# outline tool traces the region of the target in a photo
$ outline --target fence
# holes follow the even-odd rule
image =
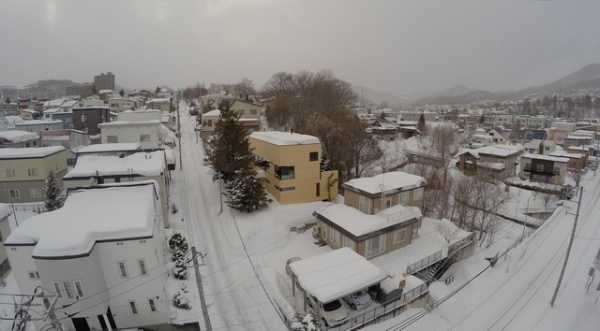
[[[423,259],[412,264],[407,267],[407,274],[412,274],[429,266],[432,265],[438,261],[441,260],[442,256],[442,250],[439,251]]]
[[[381,318],[396,311],[402,307],[406,307],[409,303],[427,293],[429,290],[429,285],[425,283],[404,293],[398,298],[392,301],[386,302],[379,306],[379,305],[353,317],[347,322],[338,326],[327,328],[322,328],[323,330],[334,331],[340,331],[353,330],[377,322]]]
[[[34,212],[41,213],[46,211],[45,206],[43,202],[39,202],[41,203],[23,203],[13,204],[15,212],[16,211],[29,211]]]
[[[454,253],[458,251],[473,241],[473,234],[470,235],[449,246],[448,251],[448,256],[450,256]]]

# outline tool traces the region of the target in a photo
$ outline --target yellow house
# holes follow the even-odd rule
[[[48,173],[51,169],[61,180],[67,171],[67,154],[64,146],[54,146],[50,147],[28,148],[12,148],[0,149],[0,188],[0,202],[16,203],[44,201],[44,196],[43,187]]]
[[[268,191],[282,204],[302,203],[332,199],[337,196],[337,186],[338,174],[337,170],[327,171],[321,171],[321,156],[322,152],[320,140],[313,136],[287,132],[254,132],[249,137],[250,147],[253,153],[258,159],[265,174],[263,183]]]

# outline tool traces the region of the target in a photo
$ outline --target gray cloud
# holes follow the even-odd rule
[[[111,70],[116,75],[118,84],[133,88],[148,87],[165,84],[180,88],[196,82],[236,82],[247,76],[260,86],[276,71],[289,71],[330,69],[339,77],[352,83],[400,94],[424,89],[435,90],[458,84],[492,90],[518,89],[526,86],[545,83],[600,59],[600,22],[596,17],[600,9],[600,0],[569,1],[479,0],[435,1],[431,0],[398,1],[322,0],[235,0],[179,1],[142,0],[122,1],[0,1],[0,30],[3,49],[0,53],[0,84],[24,85],[45,78],[67,78],[81,82],[91,80],[94,74]]]

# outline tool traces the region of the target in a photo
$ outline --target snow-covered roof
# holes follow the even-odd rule
[[[157,98],[153,99],[150,99],[146,101],[146,104],[157,103],[161,103],[170,102],[170,98]]]
[[[5,116],[4,119],[5,120],[9,123],[13,125],[26,121],[21,117],[19,116],[8,115],[10,116]]]
[[[46,110],[42,113],[46,114],[50,114],[58,112],[62,109],[59,108],[51,108]]]
[[[65,101],[65,99],[55,99],[51,100],[44,102],[43,107],[57,107],[62,105]]]
[[[569,158],[571,159],[575,158],[576,159],[583,158],[584,156],[584,154],[578,153],[569,153],[563,150],[558,150],[560,151],[556,151],[549,154],[550,156],[563,157]]]
[[[63,151],[66,149],[62,146],[51,146],[49,147],[20,148],[6,148],[0,149],[0,159],[10,159],[33,158],[38,158],[45,157],[49,155]]]
[[[12,209],[10,205],[8,204],[0,203],[0,221],[4,220],[6,218],[10,215],[12,214]]]
[[[161,124],[161,120],[146,120],[144,121],[120,121],[106,122],[98,124],[98,127],[107,127],[126,126],[147,125],[157,125]]]
[[[385,191],[407,188],[413,188],[423,186],[427,184],[426,180],[422,177],[407,173],[397,171],[399,172],[389,172],[372,177],[361,178],[353,179],[343,184],[347,188],[353,188],[372,194],[377,194],[382,192],[382,184],[384,192]]]
[[[173,150],[169,148],[165,148],[165,152],[167,163],[168,164],[176,164],[176,162],[175,155]]]
[[[254,132],[249,136],[252,138],[276,145],[281,146],[297,145],[312,144],[319,144],[320,142],[318,138],[313,136],[287,132],[273,131],[268,132]]]
[[[380,269],[349,248],[345,247],[327,253],[294,262],[289,265],[291,270],[298,278],[298,282],[303,289],[309,294],[317,298],[320,302],[327,303],[377,283],[386,278],[386,274]]]
[[[94,153],[111,152],[115,152],[132,151],[141,149],[141,143],[109,143],[107,144],[96,144],[87,146],[79,149],[77,153]]]
[[[8,130],[10,131],[6,131],[0,132],[0,139],[2,139],[16,143],[21,142],[38,139],[39,137],[37,133],[34,133],[25,131],[17,130]]]
[[[536,159],[551,161],[556,162],[566,163],[570,160],[569,159],[565,157],[560,157],[545,155],[535,154],[531,154],[527,153],[529,154],[523,154],[521,158]]]
[[[78,100],[68,100],[61,104],[60,108],[70,108],[74,106],[78,103]]]
[[[41,119],[43,120],[26,120],[21,122],[15,123],[15,126],[38,125],[41,124],[55,124],[62,123],[62,121],[58,120],[45,120]]]
[[[376,215],[371,215],[363,213],[357,209],[341,204],[335,204],[324,209],[314,212],[339,226],[357,237],[369,234],[391,226],[397,225],[405,222],[409,224],[422,216],[420,209],[416,207],[410,207],[401,205],[397,205],[386,209]]]
[[[85,154],[78,157],[76,164],[73,169],[64,176],[65,179],[82,177],[87,178],[97,176],[128,175],[155,176],[160,176],[165,169],[165,154],[163,150],[159,150],[151,152],[138,152],[121,157],[118,155],[107,155]]]
[[[204,117],[206,116],[211,117],[219,117],[221,113],[222,112],[218,109],[214,109],[212,110],[207,112],[201,115]]]
[[[506,157],[515,154],[517,154],[523,151],[523,148],[520,146],[498,145],[490,145],[492,146],[487,146],[475,149],[466,150],[458,154],[459,155],[466,154],[464,153],[469,153],[473,155],[478,158],[480,157],[480,154],[490,155],[502,157]]]
[[[131,238],[152,237],[155,214],[154,204],[155,196],[154,182],[145,182],[134,185],[107,185],[70,191],[63,207],[55,211],[43,213],[32,217],[15,229],[5,241],[5,245],[36,245],[31,255],[35,258],[46,258],[57,257],[70,258],[87,255],[98,240],[125,240]]]

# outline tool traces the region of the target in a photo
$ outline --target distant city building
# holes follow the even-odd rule
[[[102,73],[98,76],[94,76],[94,87],[95,85],[97,91],[104,90],[110,90],[114,91],[115,89],[115,78],[114,73],[113,75],[111,71],[106,73]]]
[[[87,84],[81,84],[69,86],[68,85],[65,89],[65,95],[70,96],[88,96],[93,94],[94,88],[94,84],[89,83]]]

